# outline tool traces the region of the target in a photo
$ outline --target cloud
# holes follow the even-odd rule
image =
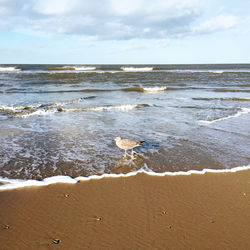
[[[197,27],[193,28],[193,33],[196,34],[207,34],[217,32],[217,31],[230,29],[236,26],[241,22],[239,18],[235,16],[227,14],[221,14],[221,15],[214,17],[201,24]]]
[[[64,15],[72,12],[76,9],[77,5],[77,1],[75,0],[50,0],[49,2],[45,0],[39,0],[37,1],[36,1],[32,7],[32,8],[34,11],[34,12],[45,15],[56,15],[54,16],[60,15]]]
[[[141,39],[165,39],[182,37],[186,35],[192,35],[204,33],[214,32],[232,27],[238,23],[237,18],[229,15],[222,15],[212,20],[206,22],[195,28],[192,28],[194,22],[197,21],[202,14],[201,2],[206,0],[174,0],[168,1],[156,0],[152,1],[148,0],[127,0],[125,1],[115,0],[37,0],[0,0],[0,14],[6,18],[0,24],[0,29],[7,29],[21,33],[53,35],[78,35],[87,37],[98,40],[129,40],[138,38]]]

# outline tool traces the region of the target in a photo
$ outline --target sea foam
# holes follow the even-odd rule
[[[159,87],[143,87],[143,91],[146,92],[151,93],[164,91],[168,88],[167,87],[161,86]]]
[[[24,187],[39,186],[46,186],[51,184],[60,183],[65,183],[74,184],[80,181],[97,180],[105,178],[117,178],[134,176],[140,173],[143,173],[152,176],[171,176],[186,175],[199,174],[201,175],[207,173],[232,173],[236,172],[250,169],[250,163],[249,165],[236,167],[231,169],[212,169],[194,170],[184,171],[172,172],[168,172],[158,173],[151,171],[147,171],[144,169],[142,169],[125,174],[110,174],[94,175],[86,177],[78,176],[80,177],[73,178],[69,176],[64,176],[60,175],[46,178],[40,181],[36,180],[29,180],[11,179],[0,177],[0,182],[4,184],[0,186],[0,191],[20,188]]]
[[[62,106],[69,104],[71,104],[77,102],[81,102],[81,101],[86,98],[77,98],[72,100],[61,102],[51,103],[42,105],[22,106],[0,106],[0,111],[5,112],[10,116],[12,117],[19,118],[28,118],[28,117],[37,115],[41,116],[46,115],[50,115],[59,112],[88,112],[93,111],[98,112],[115,110],[124,111],[129,111],[135,109],[146,107],[147,107],[151,106],[147,104],[132,104],[116,105],[98,106],[94,107],[74,108],[65,108]]]
[[[60,70],[65,71],[89,71],[96,70],[96,67],[90,66],[74,66],[68,65],[70,66],[54,67],[48,68],[48,70],[57,71],[59,70],[60,72]]]
[[[153,69],[153,67],[121,67],[121,70],[129,72],[139,72],[152,71]]]
[[[89,71],[96,70],[96,67],[88,66],[74,66],[75,70],[82,71]]]
[[[76,112],[93,111],[107,111],[112,110],[129,111],[138,108],[144,107],[148,107],[150,105],[146,104],[129,104],[125,105],[115,105],[105,106],[91,107],[87,108],[73,109],[62,109],[63,112]]]
[[[209,73],[216,74],[222,74],[226,71],[220,70],[212,70],[214,71],[209,71]]]
[[[12,66],[14,67],[0,67],[0,72],[5,72],[8,71],[6,72],[11,71],[19,71],[22,69],[16,66]]]
[[[206,124],[208,125],[213,123],[222,121],[227,120],[229,119],[238,117],[245,114],[250,113],[250,109],[248,108],[241,108],[240,111],[239,110],[236,114],[225,117],[224,117],[210,121],[202,120],[199,121],[199,123]]]

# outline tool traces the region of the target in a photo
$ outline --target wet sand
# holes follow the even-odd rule
[[[134,176],[124,178],[106,178],[99,180],[82,181],[76,184],[54,184],[44,187],[32,187],[0,192],[0,235],[1,249],[87,249],[250,249],[249,233],[250,229],[250,209],[249,205],[250,189],[250,169],[233,173],[207,173],[203,175],[155,177],[141,173]]]

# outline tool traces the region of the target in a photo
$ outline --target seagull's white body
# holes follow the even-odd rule
[[[122,149],[125,150],[125,155],[127,154],[127,150],[128,150],[132,149],[132,153],[133,155],[133,148],[140,146],[144,145],[143,144],[143,141],[132,140],[126,139],[122,139],[121,137],[117,137],[113,140],[115,140],[117,146]]]

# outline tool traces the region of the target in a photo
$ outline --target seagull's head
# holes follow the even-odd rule
[[[117,137],[113,140],[115,140],[115,142],[117,142],[121,140],[121,137]]]

